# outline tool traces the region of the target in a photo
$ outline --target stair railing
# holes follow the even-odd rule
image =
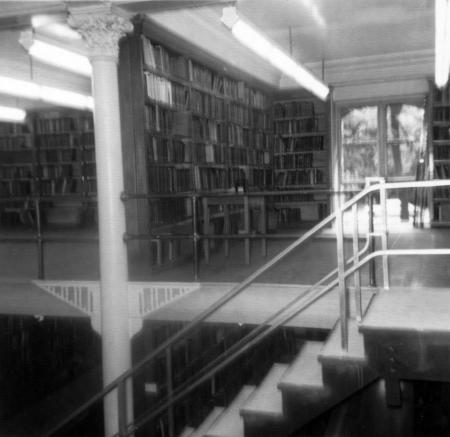
[[[243,349],[255,344],[275,329],[288,321],[338,285],[340,296],[340,311],[341,335],[343,350],[348,348],[348,329],[349,301],[347,296],[346,281],[351,275],[357,274],[361,268],[373,259],[381,256],[383,260],[383,281],[385,288],[389,286],[388,279],[389,275],[387,257],[391,255],[450,255],[450,249],[394,250],[387,250],[386,199],[386,190],[395,189],[420,188],[430,188],[442,186],[450,186],[450,180],[434,180],[410,182],[384,183],[368,186],[307,232],[274,257],[239,284],[235,286],[207,309],[203,311],[183,328],[132,367],[106,386],[97,394],[71,414],[62,422],[45,434],[51,436],[64,428],[89,408],[116,389],[119,397],[118,407],[119,429],[118,437],[130,436],[147,421],[171,405],[186,394],[184,390],[171,393],[170,400],[147,415],[130,424],[125,422],[127,400],[125,387],[129,378],[162,353],[170,348],[228,302],[244,290],[260,276],[301,245],[310,239],[334,220],[337,222],[336,230],[338,257],[337,279],[333,280],[321,289],[316,285],[312,287],[310,292],[295,299],[297,305],[292,305],[287,312],[277,313],[271,317],[270,325],[265,322],[257,328],[261,330],[257,335],[253,334],[251,339],[242,347],[236,348],[235,354],[242,353]],[[345,271],[344,247],[343,212],[351,208],[353,213],[357,213],[357,203],[376,191],[380,191],[380,200],[385,203],[381,206],[382,214],[382,234],[372,234],[382,236],[382,249],[369,254],[363,260],[359,260],[358,244],[353,243],[354,254],[352,258],[353,266]],[[202,383],[218,370],[210,370],[188,387],[189,391]],[[217,367],[224,368],[236,355],[230,355],[227,359],[221,362]],[[355,292],[360,304],[361,300],[361,290]],[[361,315],[361,305],[357,305],[357,314]],[[353,231],[352,235],[353,239],[358,238],[357,232]],[[264,330],[264,326],[270,326]]]

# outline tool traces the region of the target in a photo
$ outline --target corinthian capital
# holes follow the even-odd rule
[[[79,32],[85,41],[88,49],[90,58],[103,57],[113,57],[117,59],[119,48],[118,44],[120,39],[128,33],[133,31],[133,25],[126,16],[110,5],[103,5],[98,6],[76,7],[69,10],[68,24]]]

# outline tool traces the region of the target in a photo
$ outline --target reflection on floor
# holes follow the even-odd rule
[[[49,237],[57,237],[61,236],[74,238],[71,242],[49,242],[44,244],[44,262],[46,279],[72,279],[95,280],[99,279],[98,242],[82,242],[82,237],[96,237],[95,232],[82,230],[59,230],[44,234]],[[329,229],[322,234],[322,238],[315,238],[288,256],[283,261],[261,277],[257,282],[267,282],[312,284],[336,266],[336,241],[333,237],[333,230]],[[199,268],[199,280],[211,282],[236,282],[243,279],[286,247],[292,241],[272,239],[267,242],[268,252],[267,257],[261,256],[259,241],[251,241],[251,261],[249,265],[244,264],[243,242],[232,240],[230,244],[230,255],[226,257],[219,241],[214,242],[211,261],[208,265],[201,258]],[[449,257],[443,256],[433,257],[401,257],[390,260],[390,277],[392,285],[446,287],[450,282]],[[37,253],[36,242],[0,242],[0,278],[37,278]],[[129,260],[129,280],[145,280],[190,281],[194,279],[192,257],[188,255],[184,260],[168,263],[159,267],[150,261],[150,247],[143,255]],[[389,235],[388,248],[439,248],[450,247],[450,229],[418,229],[407,225],[402,230]],[[33,237],[32,232],[23,230],[9,230],[0,232],[0,237]],[[351,257],[351,240],[347,239],[346,255]],[[296,233],[295,229],[290,229],[289,233]],[[360,248],[364,244],[361,239]],[[301,229],[296,234],[301,235]]]

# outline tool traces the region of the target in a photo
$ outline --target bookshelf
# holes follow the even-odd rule
[[[0,193],[1,197],[18,197],[27,196],[35,191],[35,167],[34,169],[35,154],[33,143],[32,131],[27,124],[19,124],[2,122],[0,125]]]
[[[273,118],[275,139],[273,160],[274,168],[274,185],[277,190],[316,190],[329,188],[329,165],[327,121],[327,108],[326,103],[309,98],[276,101],[273,105]],[[275,205],[281,212],[281,222],[302,221],[316,221],[328,215],[328,199],[326,195],[319,193],[306,193],[302,194],[280,196]]]
[[[431,146],[430,150],[431,158],[431,167],[430,165],[431,178],[438,179],[446,179],[450,178],[450,90],[449,86],[442,89],[437,89],[430,81],[431,109]],[[432,189],[430,206],[432,226],[450,226],[450,187],[440,187]]]
[[[82,216],[76,218],[70,214],[81,214],[82,203],[78,198],[96,195],[95,156],[93,122],[91,113],[68,112],[61,110],[38,112],[29,115],[27,124],[0,123],[0,194],[2,198],[24,197],[36,196],[56,198],[42,203],[43,216],[46,222],[61,224],[78,224]],[[23,207],[18,200],[14,200],[18,211]],[[76,201],[71,201],[74,197],[78,197]]]
[[[219,68],[214,63],[196,56],[196,50],[184,50],[183,43],[176,40],[164,41],[164,34],[154,36],[154,28],[145,21],[135,25],[136,32],[123,40],[121,44],[119,68],[120,100],[127,103],[122,108],[122,123],[125,169],[125,190],[130,193],[142,193],[167,196],[156,200],[130,202],[127,209],[128,233],[147,233],[149,229],[170,232],[189,222],[192,215],[191,199],[179,195],[198,193],[214,193],[243,189],[248,190],[269,188],[272,183],[272,128],[269,96],[259,89]],[[173,198],[167,197],[171,194],[177,194]]]

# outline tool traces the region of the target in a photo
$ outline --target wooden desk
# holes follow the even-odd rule
[[[244,193],[236,195],[203,197],[202,201],[203,207],[203,235],[210,235],[210,226],[211,218],[209,206],[223,206],[224,229],[225,234],[231,234],[231,214],[230,207],[235,206],[242,206],[244,217],[244,229],[240,230],[244,234],[249,234],[251,230],[250,221],[250,211],[253,209],[259,209],[258,231],[264,234],[266,233],[266,221],[265,196],[249,196]],[[245,260],[246,264],[250,264],[250,238],[244,238],[244,242]],[[210,241],[205,239],[203,245],[206,264],[209,263],[210,245]],[[264,257],[267,252],[266,239],[262,237],[261,242],[261,250]],[[228,256],[229,252],[229,241],[225,238],[224,243],[225,255]]]

